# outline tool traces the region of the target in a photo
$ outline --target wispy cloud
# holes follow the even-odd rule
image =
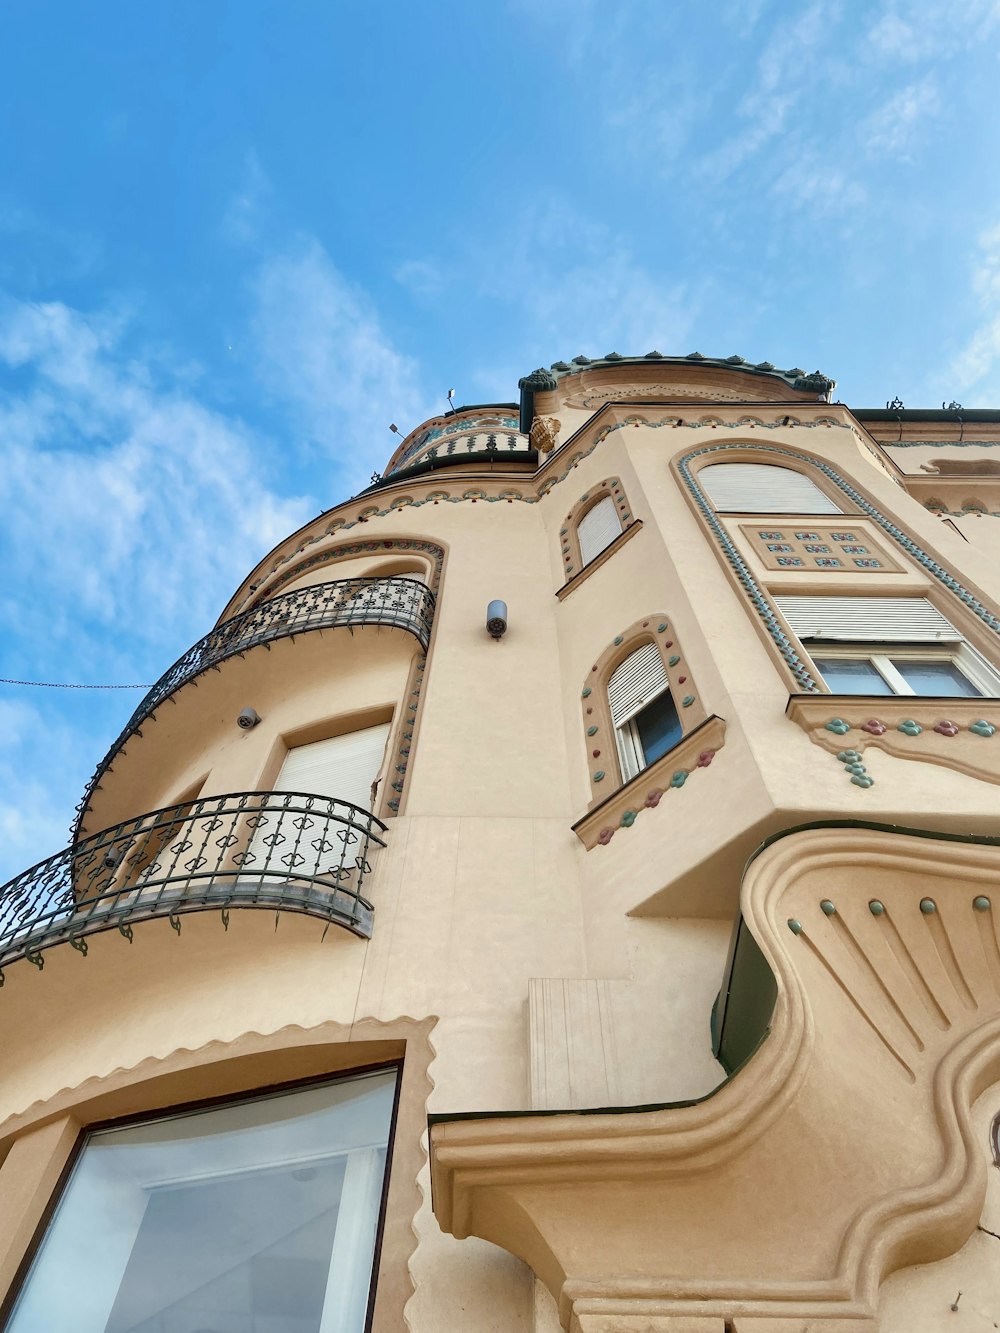
[[[934,76],[928,76],[902,88],[881,104],[860,126],[860,136],[870,154],[882,157],[904,155],[912,144],[917,132],[926,133],[926,124],[941,110],[941,100]]]
[[[695,283],[661,281],[634,255],[624,236],[606,224],[587,218],[564,200],[555,199],[524,210],[514,221],[503,243],[479,269],[483,291],[495,300],[517,301],[532,344],[550,354],[553,347],[566,357],[583,352],[594,356],[614,349],[626,354],[675,348],[686,341],[699,299]]]
[[[372,468],[381,469],[389,451],[387,426],[390,421],[415,424],[431,413],[422,395],[416,361],[397,350],[382,325],[375,307],[362,290],[345,279],[317,240],[306,237],[259,263],[250,283],[253,305],[251,331],[261,384],[291,413],[293,425],[343,468],[342,481],[351,489],[367,485]]]
[[[239,420],[226,418],[174,382],[170,366],[136,353],[127,341],[128,319],[123,313],[88,316],[61,303],[6,302],[0,331],[0,366],[16,372],[0,399],[0,444],[6,461],[0,481],[6,558],[57,606],[69,601],[101,625],[129,627],[129,642],[159,637],[168,630],[180,605],[210,619],[218,585],[206,596],[205,568],[236,581],[253,561],[308,512],[305,501],[284,499],[268,486],[255,456],[260,443]],[[164,554],[170,551],[171,579],[162,579]]]
[[[984,397],[994,401],[1000,394],[1000,223],[981,234],[972,281],[973,292],[980,309],[980,321],[958,354],[953,358],[950,368],[950,380],[961,391],[976,389]]]

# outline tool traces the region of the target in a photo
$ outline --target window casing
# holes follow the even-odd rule
[[[398,1071],[382,1069],[371,1073],[88,1133],[14,1306],[7,1333],[74,1328],[81,1333],[199,1333],[205,1330],[248,1328],[286,1333],[363,1333],[368,1309]]]

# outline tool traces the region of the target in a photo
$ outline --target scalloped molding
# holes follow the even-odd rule
[[[69,1114],[82,1126],[108,1119],[127,1117],[188,1102],[253,1092],[276,1083],[311,1079],[383,1061],[402,1059],[403,1065],[372,1329],[372,1333],[396,1333],[405,1325],[405,1308],[417,1288],[411,1265],[419,1241],[412,1222],[426,1196],[421,1178],[426,1158],[421,1132],[434,1083],[430,1070],[437,1053],[430,1036],[439,1019],[402,1016],[384,1021],[367,1015],[348,1024],[329,1022],[306,1028],[294,1023],[268,1033],[248,1030],[229,1041],[212,1040],[195,1049],[181,1046],[126,1069],[121,1067],[97,1073],[76,1087],[65,1088],[0,1125],[0,1149],[40,1125]],[[3,1178],[0,1170],[0,1219],[3,1215]]]
[[[744,918],[778,984],[770,1035],[736,1076],[695,1106],[435,1121],[430,1132],[434,1194],[440,1224],[457,1236],[475,1234],[510,1249],[528,1262],[558,1298],[564,1328],[585,1328],[588,1311],[602,1310],[609,1330],[674,1318],[770,1320],[790,1319],[790,1328],[834,1329],[837,1320],[874,1320],[879,1284],[891,1271],[955,1252],[975,1229],[985,1192],[986,1156],[973,1138],[968,1110],[979,1093],[1000,1078],[1000,897],[990,898],[1000,876],[1000,848],[856,827],[795,831],[766,848],[747,870],[742,891]]]

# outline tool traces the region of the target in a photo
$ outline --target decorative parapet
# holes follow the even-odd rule
[[[875,783],[862,761],[865,751],[872,746],[898,758],[939,765],[987,782],[1000,784],[1000,740],[995,739],[1000,718],[1000,701],[979,698],[873,697],[826,695],[791,695],[785,714],[805,731],[814,743],[836,756],[853,784],[866,789]]]
[[[433,1204],[443,1230],[497,1243],[526,1261],[556,1296],[563,1328],[585,1333],[614,1329],[669,1333],[682,1328],[772,1330],[875,1333],[879,1283],[896,1269],[952,1254],[972,1233],[980,1217],[989,1153],[973,1139],[969,1113],[973,1100],[1000,1077],[1000,903],[990,889],[1000,880],[1000,845],[863,825],[794,830],[768,845],[749,866],[741,889],[745,926],[759,947],[763,972],[773,974],[774,1013],[759,1008],[761,1045],[736,1074],[698,1103],[566,1112],[431,1117]],[[731,1012],[756,1003],[736,982],[727,996]],[[752,967],[732,974],[753,981],[761,973]]]
[[[248,611],[223,622],[196,643],[164,673],[144,697],[92,777],[81,800],[72,837],[78,840],[94,791],[113,760],[146,719],[178,689],[221,662],[277,640],[317,630],[368,625],[399,628],[413,635],[426,653],[429,642],[435,604],[434,593],[419,580],[400,576],[384,578],[358,578],[311,585],[270,599]]]
[[[810,393],[827,399],[835,386],[835,381],[817,371],[809,373],[798,367],[787,370],[778,369],[770,362],[751,363],[739,355],[722,358],[707,357],[697,352],[682,356],[667,356],[655,350],[641,356],[624,356],[615,351],[597,359],[581,355],[569,361],[556,361],[549,369],[539,368],[518,381],[521,397],[521,429],[526,432],[530,430],[534,412],[534,398],[536,393],[554,390],[563,379],[587,371],[626,366],[648,366],[652,363],[669,366],[690,368],[694,364],[705,368],[730,371],[736,370],[750,375],[783,381],[784,387],[798,393]]]
[[[426,428],[409,437],[388,465],[382,481],[402,472],[407,472],[421,464],[473,456],[481,461],[515,459],[520,455],[529,455],[534,447],[527,434],[520,431],[517,417],[506,412],[480,409],[455,418],[437,419]]]
[[[672,749],[591,810],[573,825],[573,831],[588,850],[600,845],[605,847],[619,829],[629,829],[642,812],[658,807],[662,799],[682,787],[697,770],[708,767],[725,743],[726,722],[713,714],[690,732]]]
[[[373,906],[362,894],[372,844],[381,846],[386,825],[370,813],[344,801],[311,794],[258,792],[209,797],[152,812],[105,830],[66,849],[26,871],[0,888],[0,986],[4,967],[22,958],[42,969],[45,950],[65,942],[86,956],[87,936],[115,928],[131,942],[135,923],[165,916],[179,935],[183,913],[218,910],[227,929],[231,910],[252,908],[311,915],[365,937],[372,935]]]

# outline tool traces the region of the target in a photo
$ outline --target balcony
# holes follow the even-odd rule
[[[196,643],[162,675],[143,698],[92,777],[80,803],[72,837],[78,841],[94,791],[125,744],[174,692],[209,669],[217,669],[223,661],[276,641],[312,631],[372,625],[400,629],[413,635],[425,652],[428,647],[435,607],[435,596],[425,584],[413,578],[396,576],[380,578],[358,578],[326,582],[305,587],[271,598],[259,606],[223,622]]]
[[[230,909],[261,909],[310,915],[366,938],[371,936],[374,906],[362,895],[372,846],[382,847],[385,825],[374,815],[346,802],[323,796],[277,792],[253,792],[208,797],[149,813],[83,840],[26,871],[0,888],[0,985],[4,967],[24,957],[41,970],[44,950],[66,941],[86,955],[88,935],[115,928],[130,940],[135,922],[164,916],[179,934],[183,913],[218,910],[228,929]]]

